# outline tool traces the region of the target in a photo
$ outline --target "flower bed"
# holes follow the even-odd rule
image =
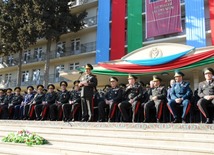
[[[49,142],[43,138],[44,137],[39,136],[35,133],[32,133],[26,130],[22,130],[20,131],[19,131],[15,133],[9,133],[7,136],[3,137],[2,141],[5,142],[23,143],[25,143],[29,146],[36,145],[41,145],[46,144]]]

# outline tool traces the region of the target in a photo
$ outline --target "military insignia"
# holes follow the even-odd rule
[[[159,49],[157,48],[153,48],[150,52],[150,57],[153,58],[158,58],[163,56],[163,52]]]

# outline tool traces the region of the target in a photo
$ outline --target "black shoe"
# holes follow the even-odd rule
[[[210,118],[207,118],[205,124],[212,124],[212,122]]]
[[[84,118],[80,121],[82,122],[86,122],[88,121]]]
[[[99,122],[104,122],[104,119],[100,119],[100,120],[97,121]]]
[[[184,123],[185,125],[186,121],[185,119],[184,119],[182,119],[182,123]]]
[[[150,121],[147,119],[146,119],[142,122],[147,123]]]
[[[176,119],[172,122],[175,123],[179,123],[179,121],[180,120]]]

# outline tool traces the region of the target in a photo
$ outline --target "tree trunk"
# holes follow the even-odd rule
[[[43,84],[45,88],[48,86],[49,80],[49,69],[50,65],[49,67],[50,63],[50,56],[51,50],[50,52],[51,46],[51,39],[49,39],[47,43],[46,53],[46,57],[44,69],[44,75]]]
[[[20,51],[19,54],[18,63],[18,67],[17,80],[17,86],[20,87],[21,87],[21,79],[22,75],[21,77],[22,73],[22,51]]]

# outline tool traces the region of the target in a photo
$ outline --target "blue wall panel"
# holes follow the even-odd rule
[[[205,23],[205,19],[204,4],[204,0],[186,0],[185,2],[186,20],[186,44],[189,45],[193,46],[197,48],[206,46],[206,40]]]
[[[110,28],[109,24],[110,18],[110,11],[111,1],[109,0],[99,0],[98,3],[98,11],[97,28],[97,36],[96,53],[96,63],[107,61],[109,61],[110,53],[109,55],[110,37]]]

